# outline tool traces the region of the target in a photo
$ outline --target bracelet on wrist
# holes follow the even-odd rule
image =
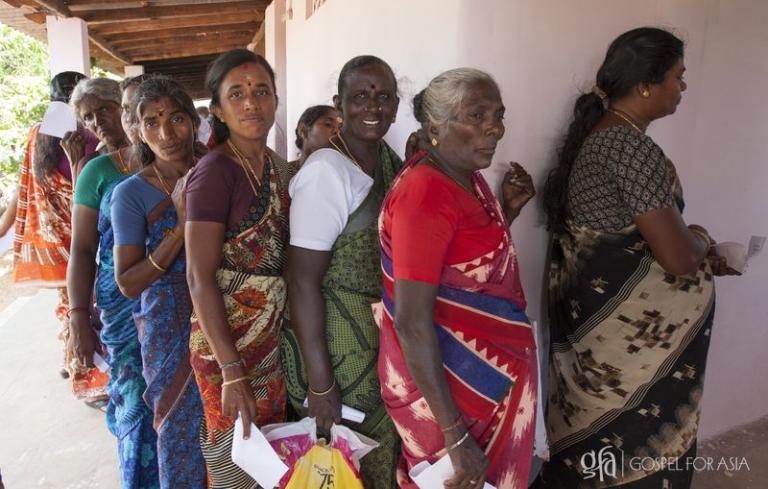
[[[221,370],[228,368],[237,367],[235,366],[245,367],[245,362],[241,359],[237,359],[237,360],[220,364],[219,366]]]
[[[460,446],[462,444],[468,439],[469,435],[469,431],[467,430],[461,438],[456,442],[446,447],[445,448],[447,452],[449,452]]]
[[[67,310],[66,316],[69,320],[70,317],[73,312],[79,312],[77,311],[89,313],[90,309],[87,307],[72,307]]]
[[[454,422],[450,425],[444,428],[441,428],[441,432],[446,433],[457,428],[463,424],[463,420],[461,415],[459,415]]]
[[[322,396],[326,395],[331,392],[336,385],[336,380],[334,376],[332,383],[326,390],[319,392],[315,391],[310,387],[308,387],[310,393],[316,396]]]
[[[222,382],[222,388],[248,379],[247,375],[234,379]]]
[[[147,256],[147,257],[152,266],[159,271],[163,273],[167,272],[167,269],[162,267],[155,261],[150,252]]]

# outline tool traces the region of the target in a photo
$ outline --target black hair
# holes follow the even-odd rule
[[[220,96],[219,92],[222,83],[227,74],[233,69],[247,63],[255,63],[263,67],[266,71],[271,81],[273,90],[277,99],[277,94],[274,70],[265,58],[249,50],[239,48],[227,52],[220,55],[212,62],[207,71],[205,83],[211,97],[211,107],[216,106],[220,106]],[[229,136],[229,131],[226,125],[220,120],[215,115],[212,119],[212,130],[215,143],[220,144],[227,140]]]
[[[56,168],[64,155],[64,152],[60,145],[62,139],[54,136],[43,134],[38,132],[35,138],[32,149],[32,168],[34,175],[39,181],[44,182],[49,174]],[[73,90],[79,81],[87,77],[81,73],[72,71],[65,71],[59,73],[52,78],[50,84],[50,100],[66,103],[68,104]]]
[[[304,141],[299,131],[299,128],[301,124],[311,127],[319,119],[330,111],[335,111],[334,107],[326,105],[315,105],[306,109],[299,118],[295,132],[296,137],[295,144],[299,150],[303,150],[303,145]]]
[[[345,63],[340,72],[337,85],[337,93],[341,96],[345,87],[348,76],[357,69],[367,66],[379,64],[387,68],[391,75],[397,90],[397,80],[392,69],[385,61],[378,57],[371,55],[360,55],[351,59]]]
[[[191,119],[194,131],[200,125],[200,118],[189,95],[179,83],[165,75],[153,75],[139,85],[132,100],[131,111],[138,120],[146,104],[157,102],[162,98],[167,97],[174,101]],[[146,165],[154,161],[155,155],[147,144],[139,139],[135,144],[134,150],[142,164]],[[196,137],[193,132],[193,146]]]
[[[126,90],[129,87],[134,85],[138,86],[145,81],[157,75],[153,73],[146,73],[132,77],[127,77],[120,81],[119,85],[121,92]]]
[[[650,27],[643,27],[628,31],[616,38],[609,46],[605,58],[596,75],[596,86],[606,94],[606,104],[596,93],[590,92],[578,96],[573,109],[573,119],[569,126],[565,139],[558,153],[557,165],[549,174],[545,185],[543,201],[547,217],[547,228],[559,233],[566,231],[567,205],[567,191],[570,172],[584,141],[606,112],[609,101],[622,98],[640,83],[660,83],[668,71],[684,56],[684,43],[670,32],[662,29]]]

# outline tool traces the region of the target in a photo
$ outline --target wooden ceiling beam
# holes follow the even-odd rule
[[[184,38],[180,39],[166,40],[162,42],[154,42],[146,44],[138,44],[129,46],[125,46],[120,49],[129,56],[136,52],[165,51],[180,48],[211,46],[227,44],[238,43],[244,46],[250,41],[250,33],[240,34],[234,33],[238,35],[228,35],[224,37],[193,39]]]
[[[114,34],[119,34],[150,31],[179,28],[197,28],[204,31],[210,25],[214,25],[242,23],[260,21],[262,16],[246,12],[240,14],[228,14],[208,16],[190,17],[170,19],[162,19],[150,21],[129,21],[106,24],[100,24],[89,26],[89,29],[94,31],[106,38]]]
[[[39,5],[48,10],[53,14],[58,15],[56,16],[67,18],[72,16],[71,12],[64,1],[65,0],[35,0]]]
[[[229,2],[227,3],[148,7],[101,10],[91,10],[79,12],[76,14],[90,25],[107,24],[130,21],[152,21],[164,19],[177,19],[189,17],[208,16],[213,22],[221,15],[231,14],[236,15],[248,15],[253,19],[261,21],[264,15],[262,10],[255,3],[247,2]],[[55,0],[39,0],[49,2]]]
[[[261,24],[258,22],[244,22],[246,23],[226,24],[205,26],[204,29],[184,27],[184,28],[154,30],[110,35],[107,39],[116,46],[128,43],[139,42],[170,38],[176,38],[186,36],[205,36],[213,34],[220,34],[237,31],[242,32],[256,32]]]
[[[245,38],[250,39],[251,35],[251,31],[233,31],[229,32],[216,32],[208,33],[204,32],[192,33],[188,33],[185,35],[180,35],[170,38],[161,39],[150,37],[141,40],[125,41],[112,41],[112,44],[119,47],[126,52],[136,48],[143,47],[160,46],[166,43],[172,43],[177,44],[182,42],[191,43],[202,43],[206,42],[228,40]]]
[[[184,49],[179,49],[167,52],[160,52],[153,50],[144,54],[134,53],[132,58],[135,63],[146,61],[172,59],[180,57],[208,54],[216,54],[240,47],[244,47],[242,43],[236,43],[234,44],[222,44]]]

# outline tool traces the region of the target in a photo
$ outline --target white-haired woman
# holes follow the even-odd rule
[[[121,119],[121,104],[130,105],[132,95],[142,78],[138,77],[125,84],[122,92],[117,82],[106,79],[84,80],[76,86],[70,103],[85,126],[97,135],[110,153],[91,160],[82,170],[75,184],[73,215],[73,232],[70,257],[67,269],[67,287],[70,300],[68,354],[78,365],[94,366],[94,352],[102,354],[100,342],[105,346],[110,377],[108,386],[109,400],[106,419],[108,428],[118,439],[121,487],[134,489],[159,487],[158,463],[156,454],[157,436],[154,429],[152,412],[142,398],[146,385],[142,373],[142,361],[137,330],[131,313],[138,302],[122,295],[115,280],[113,248],[114,242],[110,209],[112,193],[117,185],[143,165],[127,146],[133,122],[127,115]],[[92,298],[94,291],[100,314],[101,329],[98,337],[92,327],[93,317]]]
[[[433,462],[448,454],[455,471],[446,488],[480,488],[486,480],[500,489],[526,488],[531,458],[535,418],[536,358],[534,338],[525,313],[525,302],[509,225],[534,194],[532,179],[519,164],[513,163],[501,186],[503,201],[499,203],[479,170],[490,167],[498,142],[504,134],[504,107],[497,84],[487,73],[465,68],[446,71],[432,80],[414,99],[414,112],[429,146],[411,157],[385,200],[380,220],[384,290],[382,303],[375,306],[381,331],[378,368],[383,400],[401,435],[403,451],[399,474],[400,487],[415,487],[406,472],[421,461]]]

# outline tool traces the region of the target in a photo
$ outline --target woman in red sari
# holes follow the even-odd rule
[[[379,220],[384,282],[383,301],[375,307],[381,330],[379,370],[384,401],[402,439],[402,457],[398,472],[400,487],[415,487],[407,472],[423,460],[431,463],[448,454],[455,474],[445,485],[451,488],[481,488],[486,480],[500,489],[526,488],[534,435],[536,388],[536,354],[533,334],[525,313],[525,299],[520,283],[516,257],[508,226],[535,192],[530,176],[514,162],[502,183],[503,205],[498,202],[479,171],[490,166],[497,144],[504,133],[504,108],[496,82],[485,72],[461,68],[438,75],[414,100],[414,112],[429,143],[428,150],[414,154],[388,194]]]

